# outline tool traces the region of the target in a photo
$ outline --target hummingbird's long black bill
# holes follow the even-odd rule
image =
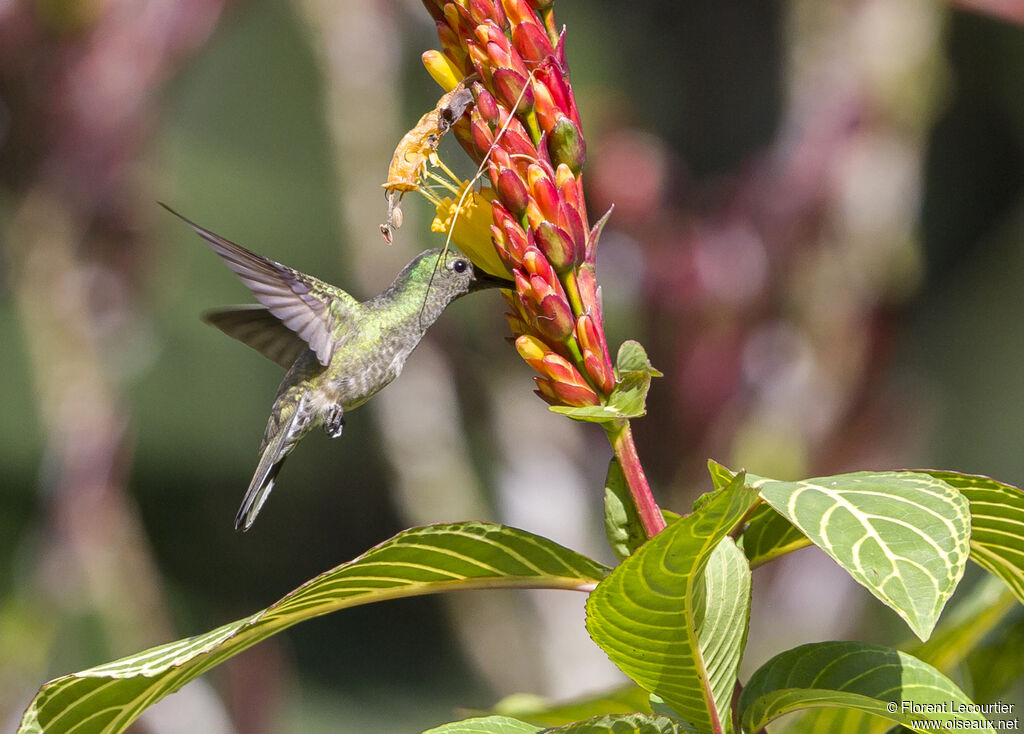
[[[514,289],[516,284],[508,279],[492,275],[481,270],[477,269],[473,280],[470,284],[469,291],[474,292],[491,288]]]

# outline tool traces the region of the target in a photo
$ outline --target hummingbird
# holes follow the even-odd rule
[[[205,313],[204,320],[288,369],[277,391],[259,451],[261,457],[235,519],[235,530],[248,531],[268,497],[286,458],[301,439],[320,426],[332,439],[342,435],[346,413],[363,404],[399,376],[411,352],[450,303],[467,293],[493,287],[514,287],[510,281],[474,271],[471,261],[455,249],[429,249],[417,255],[382,293],[362,303],[340,288],[257,254],[202,227],[162,203],[201,236],[252,292],[259,304],[230,306]]]

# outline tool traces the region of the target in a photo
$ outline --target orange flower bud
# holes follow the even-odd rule
[[[514,26],[525,23],[537,24],[538,20],[534,10],[526,0],[502,0],[510,25]]]
[[[576,333],[578,342],[583,350],[590,351],[596,353],[604,353],[603,343],[599,338],[593,320],[589,314],[581,314],[577,321]]]
[[[468,58],[458,35],[447,22],[440,20],[436,24],[439,39],[441,43],[444,54],[453,65],[460,71],[468,66]]]
[[[516,284],[516,289],[529,320],[539,334],[554,343],[562,342],[573,334],[575,321],[563,289],[546,260],[535,247],[529,247],[524,258],[524,268],[531,269],[526,271],[516,268],[513,272]]]
[[[555,404],[562,404],[577,407],[600,404],[599,398],[592,388],[587,384],[575,369],[570,366],[572,376],[566,375],[567,379],[563,380],[554,378],[534,378],[541,397]]]
[[[513,162],[508,152],[502,146],[496,146],[491,149],[490,160],[500,167],[513,167]]]
[[[534,98],[532,88],[527,85],[527,76],[511,68],[496,68],[492,74],[493,83],[496,95],[508,109],[515,110],[521,114],[527,114],[534,108]]]
[[[525,215],[527,219],[530,228],[535,229],[546,219],[534,200],[532,198],[528,203]]]
[[[508,250],[510,255],[517,263],[521,263],[525,252],[529,245],[529,242],[526,234],[519,225],[511,221],[503,225],[504,230],[508,241]]]
[[[547,90],[551,97],[555,109],[570,117],[575,117],[575,112],[573,108],[572,96],[565,79],[556,65],[550,63],[542,66],[536,71],[535,76]]]
[[[471,17],[477,24],[481,24],[489,20],[492,20],[495,3],[489,0],[470,0],[469,5],[469,12]]]
[[[473,144],[482,155],[486,155],[491,148],[494,142],[494,135],[474,107],[474,109],[471,120],[471,132]]]
[[[569,205],[563,204],[560,209],[560,223],[562,227],[570,236],[575,246],[580,251],[576,256],[581,263],[587,240],[587,233],[579,214],[576,209]]]
[[[552,128],[559,117],[565,115],[557,106],[550,90],[536,75],[533,80],[532,87],[535,100],[535,110],[542,129],[546,132]]]
[[[543,335],[556,342],[563,341],[573,334],[574,321],[571,310],[566,300],[552,293],[542,298],[534,309],[537,330]],[[540,281],[539,276],[534,276],[532,282]]]
[[[444,17],[450,29],[455,33],[457,38],[468,38],[470,34],[471,23],[471,19],[466,11],[456,3],[449,2],[444,4],[443,11]]]
[[[481,116],[488,124],[492,128],[498,126],[500,118],[499,109],[496,101],[493,95],[482,86],[479,82],[475,82],[472,87],[476,97],[475,107],[479,112]]]
[[[569,167],[564,164],[558,164],[555,170],[555,182],[556,186],[563,195],[572,205],[576,206],[575,198],[571,199],[568,195],[568,187],[572,187],[574,193],[576,190],[576,181],[575,176]]]
[[[541,340],[534,336],[527,334],[523,334],[516,339],[515,346],[521,357],[534,369],[543,374],[545,373],[545,368],[543,360],[546,354],[550,352],[546,345]]]
[[[547,351],[541,355],[541,367],[537,370],[553,381],[558,382],[563,382],[567,384],[579,384],[584,382],[578,372],[572,364],[564,358],[547,349]]]
[[[495,188],[506,207],[516,216],[521,216],[525,210],[528,202],[528,193],[525,185],[517,173],[508,167],[500,170],[495,183]]]
[[[544,280],[548,287],[553,291],[562,289],[557,276],[551,265],[540,249],[534,245],[526,248],[523,257],[523,266],[528,274],[532,275],[536,275]]]
[[[509,153],[514,156],[519,156],[528,160],[536,160],[537,154],[537,150],[522,125],[517,119],[513,118],[509,123],[501,138],[502,147],[506,148]]]
[[[490,228],[492,239],[495,245],[501,249],[507,250],[507,238],[503,231],[497,225],[491,224]]]
[[[485,46],[491,67],[494,69],[505,68],[513,68],[515,63],[509,46],[489,41]]]
[[[603,394],[610,395],[615,385],[614,377],[609,365],[604,360],[590,352],[585,352],[584,357],[584,366],[587,372]]]
[[[471,41],[467,43],[467,49],[469,57],[474,69],[485,82],[489,81],[491,76],[490,71],[491,67],[487,52],[476,43]]]
[[[492,203],[492,216],[495,223],[500,227],[505,228],[506,223],[516,224],[515,220],[509,212],[500,201],[496,199]]]
[[[551,382],[545,378],[537,377],[533,377],[538,388],[534,392],[543,400],[552,405],[562,405],[562,400],[554,390]]]
[[[517,268],[513,270],[513,276],[516,286],[516,291],[524,301],[533,298],[533,291],[531,283],[528,276],[521,270]]]
[[[614,372],[605,345],[597,330],[592,317],[588,314],[582,314],[577,321],[576,330],[576,336],[582,350],[584,358],[584,367],[600,390],[605,394],[610,394],[615,385]]]
[[[577,264],[582,258],[582,247],[576,247],[569,235],[564,230],[548,221],[544,221],[536,229],[534,233],[536,242],[538,247],[556,271],[563,272]]]
[[[560,201],[558,193],[553,183],[541,166],[532,163],[528,170],[528,177],[531,195],[546,220],[554,222],[559,221],[559,209]]]
[[[493,12],[492,17],[494,21],[503,31],[507,31],[509,27],[508,21],[504,10],[502,0],[493,0]]]
[[[528,273],[527,277],[530,285],[532,297],[538,302],[549,297],[556,297],[558,294],[556,289],[541,275]]]
[[[559,382],[554,382],[552,386],[556,395],[560,398],[563,403],[575,407],[595,406],[600,404],[600,399],[591,387],[585,384],[575,385],[571,385]]]
[[[536,65],[554,54],[554,49],[545,32],[537,25],[533,23],[522,23],[514,25],[512,33],[512,42],[518,52],[525,62],[530,65]]]

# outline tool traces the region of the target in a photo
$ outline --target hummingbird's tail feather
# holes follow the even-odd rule
[[[285,456],[269,466],[267,471],[263,472],[258,470],[244,497],[234,523],[235,530],[244,532],[249,530],[272,490],[278,473],[283,465]]]
[[[295,446],[298,440],[308,429],[310,419],[307,396],[303,394],[286,424],[279,426],[263,447],[260,460],[235,519],[235,530],[246,531],[250,528],[273,488],[275,480],[287,456]]]

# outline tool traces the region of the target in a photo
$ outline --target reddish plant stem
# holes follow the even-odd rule
[[[625,476],[632,498],[646,535],[650,538],[662,531],[666,526],[662,513],[654,498],[644,471],[639,459],[628,420],[605,424],[608,438]]]

